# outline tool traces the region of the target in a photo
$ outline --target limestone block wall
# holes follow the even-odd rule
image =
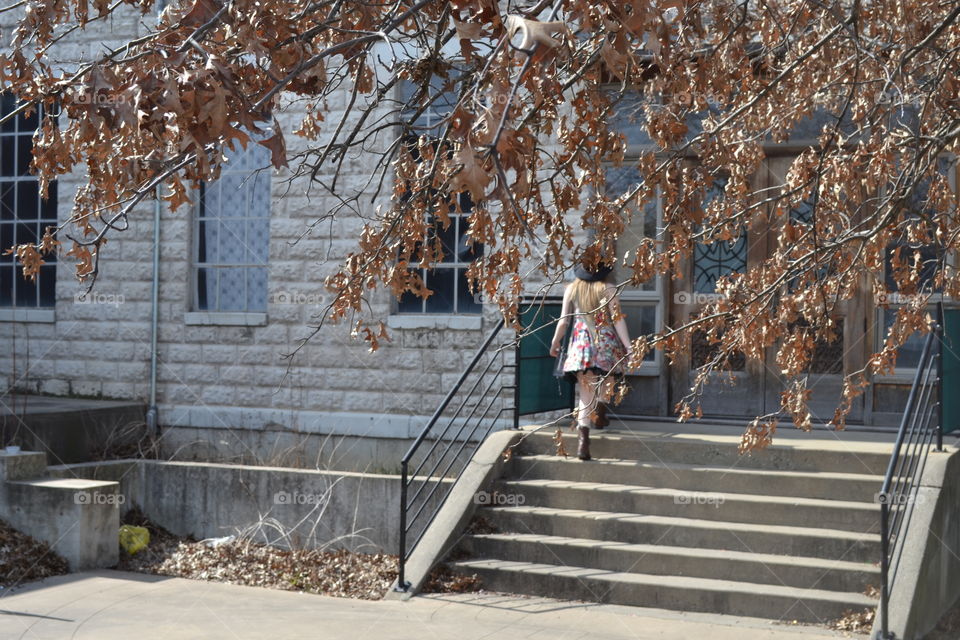
[[[286,358],[310,331],[328,297],[322,281],[355,244],[364,221],[354,216],[307,228],[338,203],[318,185],[292,176],[292,168],[272,172],[267,319],[239,325],[191,323],[193,227],[190,208],[161,207],[158,366],[158,399],[161,425],[221,429],[264,429],[406,438],[417,431],[456,378],[494,320],[495,310],[451,328],[444,318],[425,318],[409,327],[392,329],[392,340],[372,355],[363,342],[352,339],[346,326],[326,326],[293,359]],[[2,390],[147,401],[149,394],[152,256],[154,202],[137,207],[127,231],[114,235],[103,251],[99,277],[92,296],[83,302],[69,257],[59,263],[54,313],[20,315],[0,308],[0,383]],[[106,47],[142,33],[144,17],[132,11],[77,32],[64,54],[63,66],[72,67]],[[368,179],[376,165],[375,154],[350,157],[344,165],[343,183],[365,190],[363,202],[374,211]],[[296,104],[278,114],[291,157],[308,144],[292,134],[303,112]],[[59,181],[59,218],[68,218],[80,172]],[[387,319],[395,302],[385,292],[371,293],[371,311]],[[330,99],[327,123],[336,123],[346,108],[346,93]],[[11,25],[0,25],[6,35]]]

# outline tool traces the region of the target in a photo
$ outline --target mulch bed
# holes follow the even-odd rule
[[[287,550],[245,541],[228,541],[217,545],[176,536],[151,523],[134,509],[124,519],[124,523],[147,527],[152,537],[147,548],[131,556],[122,551],[118,569],[160,575],[304,592],[341,597],[376,600],[381,599],[396,577],[397,557],[389,554],[368,554],[345,551]]]
[[[0,521],[0,589],[5,590],[26,583],[53,576],[68,574],[68,563],[52,550],[46,543],[40,542],[14,529],[5,522]]]

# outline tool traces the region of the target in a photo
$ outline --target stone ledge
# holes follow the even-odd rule
[[[266,326],[268,322],[266,313],[219,312],[218,312],[185,312],[183,318],[183,324],[188,325],[215,326]]]

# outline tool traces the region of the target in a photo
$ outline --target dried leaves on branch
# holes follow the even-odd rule
[[[714,348],[676,410],[684,418],[699,414],[698,394],[736,359],[762,360],[771,348],[787,384],[780,409],[800,428],[810,428],[807,377],[815,344],[835,337],[837,311],[856,296],[882,298],[895,290],[906,299],[880,351],[849,372],[833,423],[839,427],[872,376],[892,370],[896,348],[914,332],[927,330],[926,305],[930,291],[960,294],[960,277],[949,258],[957,246],[956,202],[950,183],[960,126],[959,4],[924,0],[747,2],[726,0],[501,2],[482,0],[368,2],[285,0],[175,0],[132,41],[81,64],[69,64],[57,53],[63,39],[118,12],[151,10],[147,1],[28,0],[9,9],[21,12],[10,50],[0,61],[1,82],[31,109],[43,104],[47,112],[36,140],[34,167],[44,184],[77,167],[87,170],[70,222],[33,244],[14,248],[27,274],[35,273],[46,254],[69,247],[81,279],[94,279],[106,239],[123,230],[135,205],[163,185],[163,196],[174,208],[188,201],[190,189],[218,175],[225,148],[262,143],[271,150],[273,166],[330,193],[341,204],[317,217],[360,216],[366,223],[357,245],[326,284],[336,295],[324,319],[348,322],[374,349],[386,333],[364,304],[373,287],[430,295],[417,270],[441,259],[444,251],[432,227],[445,225],[470,194],[468,240],[485,245],[467,273],[473,286],[513,321],[524,276],[537,269],[547,281],[557,280],[572,262],[614,254],[629,272],[622,285],[636,286],[660,274],[688,291],[691,254],[697,244],[725,244],[763,232],[772,248],[743,271],[719,278],[714,302],[637,341],[632,358],[637,365],[649,349],[664,349],[669,361],[689,352],[692,333],[702,331]],[[658,197],[662,200],[662,226],[652,238],[625,234],[633,216]],[[760,180],[771,143],[788,143],[796,153],[784,175]],[[377,170],[360,186],[341,177],[359,153],[378,154]],[[745,437],[745,448],[763,447],[776,429],[777,415],[760,416]],[[608,171],[621,165],[635,167],[642,179],[613,195],[606,188]],[[303,138],[292,153],[276,117],[294,108],[302,121],[291,133]],[[574,241],[584,226],[597,232],[589,247]],[[707,190],[720,178],[723,189],[704,206]],[[331,112],[334,101],[348,105],[342,113]]]

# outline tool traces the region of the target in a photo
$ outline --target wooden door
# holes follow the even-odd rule
[[[686,268],[686,279],[672,281],[669,300],[671,326],[678,326],[687,321],[716,295],[715,286],[718,277],[733,272],[741,272],[766,256],[766,231],[761,224],[755,228],[747,228],[734,242],[717,242],[696,246]],[[729,369],[712,373],[701,395],[703,410],[706,415],[728,417],[751,417],[763,412],[764,402],[765,364],[758,361],[749,361],[741,355],[731,359]],[[709,343],[705,334],[698,331],[693,334],[690,351],[676,361],[670,372],[671,409],[688,394],[697,377],[699,368],[713,357],[716,348]],[[724,177],[715,181],[704,200],[704,207],[714,198],[722,196],[726,181]],[[755,179],[765,179],[762,171]]]
[[[808,403],[814,422],[829,423],[839,402],[843,387],[844,375],[860,369],[869,350],[870,342],[866,312],[866,297],[862,294],[853,299],[840,302],[831,309],[831,314],[838,327],[834,340],[821,340],[816,343],[812,360],[807,373],[806,388],[812,392]],[[780,404],[780,395],[787,383],[775,361],[776,349],[768,349],[764,386],[765,392],[764,404],[767,412],[776,411]],[[793,160],[793,156],[769,157],[765,163],[766,183],[770,193],[779,192],[783,187],[788,170]],[[805,205],[777,218],[770,210],[771,228],[767,235],[767,252],[775,251],[776,239],[775,227],[784,224],[787,215],[795,222],[812,224],[811,208]],[[863,420],[863,397],[856,401],[849,417],[853,422]]]

